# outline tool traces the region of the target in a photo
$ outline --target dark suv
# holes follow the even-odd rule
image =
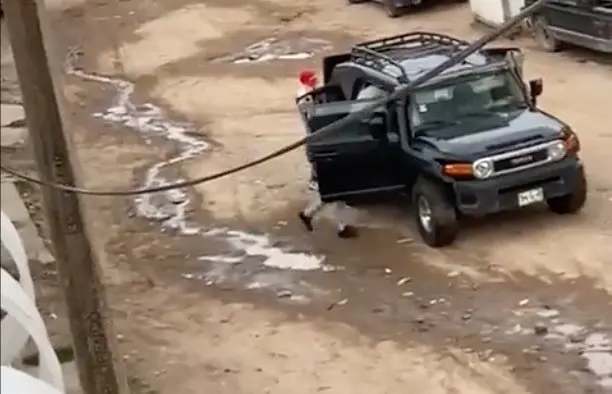
[[[413,7],[418,6],[425,2],[427,3],[432,1],[430,0],[347,0],[351,4],[356,4],[360,3],[373,2],[380,3],[385,9],[389,17],[394,18],[401,16],[405,11]],[[468,1],[466,0],[454,0],[457,2],[463,3]]]
[[[583,207],[586,199],[586,182],[582,162],[578,156],[580,146],[578,137],[566,123],[536,107],[536,97],[542,93],[542,80],[534,80],[525,85],[522,76],[522,53],[517,48],[484,48],[436,77],[413,89],[406,96],[382,106],[370,117],[329,133],[312,137],[307,144],[307,153],[318,178],[319,192],[324,201],[344,200],[387,192],[409,191],[416,209],[417,225],[424,242],[437,248],[452,243],[458,234],[458,215],[483,215],[543,202],[547,203],[551,211],[561,214],[575,213]],[[446,60],[468,45],[465,41],[434,33],[417,32],[358,44],[350,52],[326,57],[322,63],[325,85],[297,99],[298,108],[309,131],[313,132],[385,97]]]
[[[612,0],[549,0],[530,20],[537,42],[544,50],[552,52],[559,50],[564,42],[584,47],[604,53],[612,53]],[[530,5],[536,0],[526,0],[526,6]]]

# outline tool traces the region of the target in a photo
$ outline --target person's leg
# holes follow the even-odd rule
[[[319,193],[317,191],[313,192],[310,200],[306,207],[299,213],[299,217],[302,222],[308,231],[313,231],[313,227],[312,222],[316,214],[320,212],[324,205],[324,204],[320,197]]]
[[[350,221],[348,220],[349,208],[344,202],[338,201],[334,203],[334,208],[332,211],[332,219],[336,228],[338,237],[343,238],[355,238],[358,234],[356,227],[347,223]]]
[[[312,191],[318,191],[318,180],[316,174],[316,172],[313,165],[312,167],[312,164],[310,170],[311,174],[309,182],[309,189]]]

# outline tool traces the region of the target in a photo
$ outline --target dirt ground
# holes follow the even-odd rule
[[[86,198],[87,212],[103,266],[123,358],[131,376],[152,393],[315,393],[354,394],[424,392],[429,394],[546,393],[571,394],[612,392],[612,176],[608,170],[612,144],[609,94],[612,90],[612,60],[574,47],[556,55],[540,52],[528,37],[506,42],[526,50],[526,76],[545,78],[541,107],[567,121],[580,134],[590,187],[589,204],[578,217],[556,217],[539,208],[466,223],[456,246],[432,251],[420,243],[407,208],[399,204],[354,209],[354,218],[363,228],[359,240],[338,240],[324,220],[313,235],[304,233],[295,216],[306,197],[307,167],[301,150],[258,167],[184,192],[134,200]],[[286,0],[208,0],[193,2],[183,0],[53,1],[50,8],[59,61],[70,59],[63,75],[70,117],[70,131],[77,144],[85,185],[97,188],[129,188],[201,176],[253,159],[295,140],[304,133],[293,105],[298,70],[319,67],[321,56],[362,39],[414,30],[437,31],[472,40],[484,32],[474,27],[467,5],[445,4],[394,20],[372,5],[347,6],[345,1],[314,0],[305,5]],[[295,51],[314,51],[313,57],[299,60],[275,60],[235,64],[224,60],[269,36],[288,40]],[[42,309],[58,317],[49,323],[58,337],[65,334],[64,312],[54,284],[55,273],[41,272]],[[27,145],[21,152],[3,152],[3,162],[25,171],[34,171]],[[3,63],[3,100],[8,98],[14,78]]]

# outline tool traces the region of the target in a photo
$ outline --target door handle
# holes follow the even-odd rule
[[[333,157],[338,156],[338,151],[334,149],[320,149],[322,150],[317,150],[314,152],[313,153],[317,156],[321,158],[329,158]]]
[[[321,158],[332,158],[338,156],[338,152],[333,150],[324,150],[316,152],[316,156],[320,157]]]

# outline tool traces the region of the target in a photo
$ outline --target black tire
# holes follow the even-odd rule
[[[552,36],[548,28],[548,22],[545,17],[540,15],[536,17],[533,23],[533,27],[534,31],[535,39],[540,48],[547,52],[556,52],[560,50],[561,46],[561,42]]]
[[[351,4],[355,4],[364,3],[369,0],[349,0],[347,1]]]
[[[571,214],[575,214],[582,210],[587,200],[587,184],[586,177],[583,171],[581,171],[579,184],[576,189],[570,194],[558,197],[551,198],[546,201],[551,212],[562,215]]]
[[[395,5],[394,0],[383,0],[383,5],[387,14],[387,16],[391,18],[395,18],[400,17],[403,13],[403,8],[399,7]]]
[[[437,248],[449,245],[453,243],[457,236],[459,227],[458,223],[457,214],[454,206],[448,199],[442,187],[431,181],[421,178],[415,183],[412,194],[417,227],[423,240],[428,246]],[[429,215],[430,219],[429,224],[425,223],[424,215],[425,205],[429,206]]]

